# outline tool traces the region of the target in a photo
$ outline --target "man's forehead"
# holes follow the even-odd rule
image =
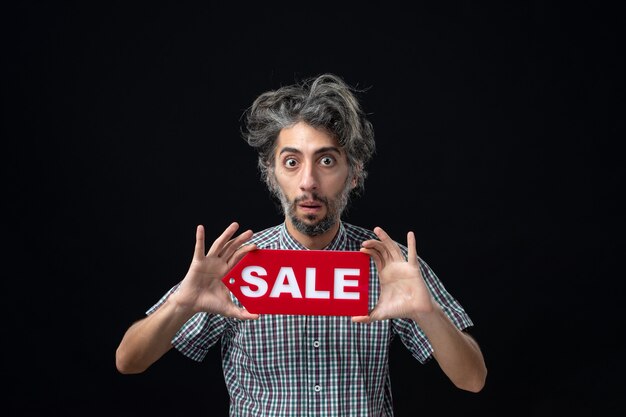
[[[287,149],[294,152],[305,153],[334,152],[341,154],[345,153],[334,136],[323,130],[314,128],[302,122],[291,127],[282,129],[277,137],[276,150],[277,154],[284,153]]]

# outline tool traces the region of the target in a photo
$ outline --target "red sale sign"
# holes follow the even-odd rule
[[[356,251],[285,250],[257,249],[245,255],[236,266],[223,277],[222,281],[249,312],[262,314],[317,315],[350,316],[368,315],[369,268],[370,264],[369,255]]]

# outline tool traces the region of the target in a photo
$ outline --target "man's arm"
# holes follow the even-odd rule
[[[433,354],[439,365],[446,375],[458,388],[473,392],[479,392],[485,385],[487,371],[483,356],[477,342],[468,334],[458,329],[450,320],[439,305],[433,300],[433,311],[426,313],[418,313],[412,318],[425,333],[433,348]]]
[[[364,323],[380,320],[398,318],[406,318],[414,320],[425,333],[433,348],[435,358],[444,372],[457,387],[473,392],[478,392],[484,387],[487,371],[483,356],[477,343],[472,337],[458,329],[451,321],[430,293],[420,271],[414,234],[410,231],[407,236],[408,255],[406,260],[397,244],[378,226],[374,231],[380,240],[370,240],[363,242],[361,251],[372,256],[379,272],[381,291],[377,305],[368,316],[353,317],[353,321]]]
[[[126,332],[116,351],[116,366],[119,372],[126,374],[140,373],[144,371],[172,348],[171,341],[176,333],[188,319],[192,317],[193,312],[181,308],[173,301],[169,297],[159,309],[147,317],[134,323]]]
[[[171,340],[184,323],[198,312],[207,312],[245,320],[258,318],[258,316],[236,306],[230,298],[228,290],[220,279],[247,253],[255,249],[255,245],[240,246],[252,236],[252,232],[248,230],[235,238],[231,239],[238,227],[237,223],[232,223],[213,244],[205,255],[204,228],[199,225],[196,232],[196,244],[193,258],[189,270],[177,289],[154,313],[130,326],[124,335],[116,351],[116,367],[120,372],[125,374],[142,372],[164,355],[172,347]]]

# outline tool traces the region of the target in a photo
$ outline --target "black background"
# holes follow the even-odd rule
[[[217,346],[200,365],[172,351],[142,375],[124,376],[115,371],[114,352],[126,328],[184,275],[193,252],[195,225],[206,224],[208,236],[217,236],[233,219],[256,231],[282,221],[256,170],[256,156],[239,136],[241,114],[258,94],[312,75],[332,71],[366,92],[360,98],[375,127],[377,146],[364,195],[354,201],[344,219],[365,227],[381,226],[402,242],[408,230],[416,231],[419,252],[475,320],[472,332],[482,347],[490,373],[484,391],[475,395],[455,389],[433,362],[420,366],[399,342],[393,346],[391,369],[396,415],[547,416],[564,413],[571,416],[620,415],[624,410],[623,242],[623,190],[624,78],[623,15],[603,2],[534,2],[428,2],[402,6],[389,1],[348,6],[330,3],[177,4],[23,2],[3,12],[2,80],[3,278],[3,371],[5,404],[11,415],[84,416],[227,415],[228,403]]]

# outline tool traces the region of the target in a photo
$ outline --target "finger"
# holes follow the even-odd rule
[[[370,246],[374,247],[378,248],[377,249],[385,259],[393,260],[392,254],[389,250],[389,249],[382,240],[379,235],[379,234],[382,229],[378,227],[377,227],[373,229],[375,233],[379,238],[379,240],[371,240]]]
[[[360,251],[367,254],[374,260],[377,270],[380,271],[383,269],[383,261],[379,252],[373,249],[365,248],[361,248]]]
[[[224,231],[214,242],[208,251],[207,255],[218,255],[225,243],[230,240],[233,234],[235,233],[239,226],[237,222],[232,222]]]
[[[380,227],[377,227],[373,229],[375,233],[383,243],[390,254],[394,260],[403,260],[404,256],[397,243]]]
[[[378,240],[370,240],[362,243],[362,247],[369,249],[376,250],[380,256],[383,261],[383,265],[389,262],[395,261],[391,253],[387,247],[384,243]]]
[[[353,322],[362,323],[371,323],[380,320],[378,312],[378,306],[376,306],[373,310],[369,312],[369,315],[365,316],[353,316],[352,319]]]
[[[204,232],[204,228],[201,224],[197,226],[196,235],[196,241],[194,251],[194,259],[202,259],[204,256],[204,252],[205,248],[204,244],[205,236]]]
[[[234,241],[234,239],[230,239],[222,248],[222,249],[218,255],[218,257],[223,257],[228,248],[231,247]]]
[[[230,259],[227,259],[228,264],[231,268],[235,265],[248,253],[252,251],[257,249],[257,248],[256,244],[252,243],[253,244],[246,245],[239,248]]]
[[[418,265],[418,258],[416,248],[416,241],[414,233],[411,231],[407,233],[408,256],[408,262],[412,265]]]
[[[243,320],[254,320],[258,319],[261,315],[248,312],[245,308],[241,308],[237,307],[233,303],[232,308],[230,308],[225,315],[228,316]]]
[[[364,247],[370,247],[378,243],[380,244],[381,243],[379,240],[373,239],[368,239],[370,240],[363,241],[361,245]]]
[[[355,323],[371,323],[371,319],[370,316],[352,316],[351,321]]]
[[[379,240],[372,239],[370,240],[366,240],[365,242],[361,243],[361,247],[368,249],[372,249],[379,252],[380,256],[385,258],[386,259],[390,259],[391,255],[385,246],[385,244]]]
[[[247,230],[239,235],[237,238],[229,240],[224,246],[222,250],[219,254],[220,257],[227,260],[231,257],[233,253],[239,249],[239,247],[251,238],[253,234],[252,230]]]

